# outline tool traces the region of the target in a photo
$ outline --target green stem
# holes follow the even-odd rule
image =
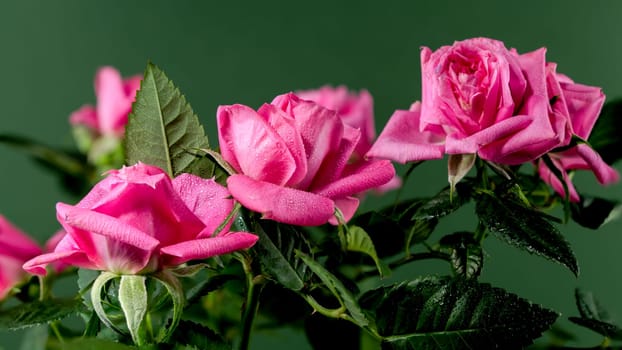
[[[64,340],[57,326],[57,322],[59,321],[55,321],[50,323],[50,327],[54,334],[61,344],[64,343]]]
[[[474,233],[474,239],[481,244],[481,243],[484,239],[486,236],[487,231],[486,227],[483,223],[482,221],[479,221],[476,229]]]
[[[489,189],[490,187],[487,170],[486,166],[483,160],[478,157],[476,161],[477,177],[479,179],[481,186],[485,189]]]
[[[445,261],[449,261],[449,255],[445,253],[437,251],[431,251],[427,252],[423,252],[419,253],[411,254],[399,260],[393,262],[388,265],[391,270],[414,261],[432,259],[437,259]],[[367,271],[360,274],[356,277],[356,280],[359,281],[368,277],[377,276],[376,270],[371,271]]]
[[[319,313],[327,317],[332,318],[339,319],[344,318],[344,315],[347,315],[345,305],[335,309],[330,309],[323,306],[318,302],[310,295],[306,294],[302,294],[303,297],[307,302],[314,310],[314,311]]]
[[[244,256],[241,260],[246,277],[247,286],[246,301],[242,317],[242,335],[239,350],[246,350],[249,348],[250,340],[253,324],[259,305],[259,297],[263,283],[263,279],[255,277],[252,270],[251,261],[250,257]]]

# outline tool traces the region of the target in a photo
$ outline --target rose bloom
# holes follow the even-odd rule
[[[219,106],[217,114],[219,142],[223,158],[238,172],[227,179],[228,189],[236,200],[249,209],[262,214],[264,218],[290,224],[306,226],[320,225],[327,222],[338,224],[333,212],[338,208],[347,222],[358,208],[359,201],[354,195],[386,183],[394,177],[395,171],[389,161],[364,161],[353,164],[349,163],[361,136],[361,131],[345,124],[336,112],[311,101],[302,100],[292,93],[277,96],[270,104],[265,104],[256,111],[244,105]]]
[[[549,63],[546,68],[547,80],[547,90],[551,103],[552,113],[556,113],[570,121],[567,127],[570,127],[569,134],[575,135],[583,140],[588,140],[605,100],[605,96],[599,88],[574,83],[569,77],[556,72],[556,67],[555,63]],[[619,180],[619,175],[616,170],[604,162],[602,158],[588,144],[579,144],[575,147],[559,152],[552,152],[548,154],[552,163],[561,174],[569,192],[569,200],[576,203],[581,199],[571,180],[569,173],[574,170],[591,170],[601,184],[610,184]],[[543,160],[538,160],[536,164],[541,178],[552,186],[560,195],[565,196],[564,185],[546,164]]]
[[[13,287],[25,281],[29,276],[27,272],[23,270],[22,265],[28,260],[39,255],[43,252],[39,244],[25,233],[13,225],[4,217],[0,214],[0,300],[4,299]],[[45,246],[45,251],[51,251],[59,239],[59,235],[55,233],[47,242]],[[57,271],[62,270],[63,266],[55,266]]]
[[[243,232],[229,232],[230,222],[214,237],[214,232],[224,221],[233,208],[233,203],[227,190],[210,179],[205,179],[189,174],[182,174],[172,180],[162,169],[140,163],[133,166],[111,171],[76,205],[57,203],[57,217],[66,233],[53,252],[36,257],[24,264],[24,269],[35,274],[45,274],[45,266],[50,263],[63,263],[89,269],[109,271],[120,274],[141,274],[176,266],[190,260],[206,258],[252,247],[258,236]]]
[[[366,90],[362,90],[357,93],[349,90],[344,86],[333,87],[329,86],[324,86],[318,89],[299,91],[295,94],[302,99],[312,101],[326,108],[336,111],[343,121],[346,124],[361,131],[361,136],[349,162],[355,163],[362,160],[369,149],[375,140],[376,134],[374,120],[373,99],[370,93]],[[396,175],[392,180],[385,184],[374,189],[378,194],[387,191],[397,188],[401,185],[401,179]]]
[[[99,69],[96,74],[95,81],[95,93],[97,98],[97,102],[96,106],[87,105],[83,106],[78,110],[72,113],[69,120],[72,125],[83,125],[101,135],[112,135],[118,137],[123,136],[125,127],[133,103],[135,99],[136,93],[139,88],[142,77],[138,75],[123,79],[120,74],[115,68],[106,66]]]
[[[409,111],[396,111],[367,156],[393,159],[400,162],[415,161],[440,158],[444,155],[477,154],[482,159],[501,164],[514,165],[532,161],[554,148],[568,144],[571,136],[566,117],[555,113],[550,113],[551,109],[547,88],[545,69],[545,48],[521,55],[505,48],[502,42],[485,38],[473,38],[442,47],[433,52],[428,48],[423,48],[421,54],[422,80],[422,104],[415,103]]]
[[[344,86],[333,87],[329,86],[324,86],[318,89],[299,91],[295,93],[299,98],[312,101],[326,108],[336,111],[344,123],[361,131],[361,136],[353,154],[357,158],[362,158],[371,146],[376,136],[374,121],[373,103],[373,99],[370,93],[366,90],[362,90],[358,93],[350,91]]]

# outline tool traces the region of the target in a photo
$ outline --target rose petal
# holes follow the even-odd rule
[[[303,226],[312,226],[324,224],[334,213],[334,202],[328,198],[307,192],[290,188],[278,186],[270,183],[255,180],[245,175],[231,175],[227,180],[228,188],[234,198],[240,202],[246,208],[263,214],[264,218],[271,219],[279,222]]]
[[[435,134],[427,131],[419,132],[420,104],[413,105],[412,111],[397,110],[393,114],[378,138],[366,155],[366,157],[390,159],[402,163],[414,161],[433,159],[438,159],[443,157],[444,147],[441,143],[445,135]]]
[[[131,100],[125,95],[122,78],[119,72],[112,67],[102,67],[97,71],[95,82],[95,92],[97,96],[97,111],[99,130],[103,133],[115,133],[119,127],[125,125],[127,120],[127,115],[131,108]]]
[[[79,109],[71,114],[69,118],[70,125],[83,125],[88,127],[94,130],[98,130],[98,124],[97,115],[96,111],[94,107],[90,105],[84,105]]]
[[[348,222],[354,215],[359,205],[359,199],[354,197],[346,197],[335,200],[335,205],[340,211],[342,215],[345,222]],[[338,225],[339,223],[334,215],[329,219],[329,223],[333,225]]]
[[[173,179],[173,186],[186,205],[197,217],[203,221],[205,227],[197,237],[210,236],[216,229],[227,217],[233,208],[233,201],[230,197],[228,190],[211,179],[204,179],[194,175],[188,174],[182,174]],[[227,232],[231,224],[231,222],[224,227],[223,232]]]
[[[300,134],[305,148],[305,152],[307,156],[307,173],[305,177],[296,187],[300,189],[305,189],[309,187],[314,179],[324,160],[331,150],[337,149],[340,145],[343,134],[343,123],[336,112],[322,107],[314,102],[302,100],[292,93],[277,96],[271,103],[280,108],[291,115],[295,121],[296,128]]]
[[[620,176],[618,172],[613,168],[606,163],[604,161],[596,151],[595,151],[589,146],[585,144],[579,144],[576,148],[577,154],[585,161],[587,165],[594,173],[596,177],[601,184],[610,184],[618,181]]]
[[[387,183],[395,176],[395,170],[389,160],[378,160],[362,163],[352,167],[344,176],[322,188],[312,191],[321,196],[333,199],[333,200],[360,193]]]
[[[236,170],[260,181],[265,181],[280,185],[287,183],[296,169],[296,163],[293,156],[287,148],[287,144],[276,132],[263,117],[250,108],[242,105],[234,105],[230,106],[219,106],[217,114],[219,142],[223,158],[233,166]]]
[[[164,262],[163,264],[169,266],[175,266],[191,260],[205,259],[213,256],[227,254],[235,251],[252,247],[258,239],[256,235],[244,232],[231,232],[216,237],[193,240],[179,243],[174,245],[161,248],[160,252]]]

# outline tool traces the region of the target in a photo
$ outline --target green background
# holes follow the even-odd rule
[[[376,126],[380,131],[395,108],[404,109],[420,97],[420,46],[436,47],[474,36],[491,36],[522,52],[548,47],[547,59],[558,63],[558,69],[578,82],[600,86],[609,97],[622,97],[622,1],[525,0],[521,1],[312,1],[308,2],[270,1],[9,1],[0,2],[0,133],[20,134],[54,146],[73,147],[67,116],[84,103],[94,103],[93,76],[98,66],[114,65],[126,76],[142,72],[148,59],[160,66],[183,91],[215,142],[214,118],[217,105],[239,103],[256,107],[283,92],[329,84],[345,84],[354,89],[367,88],[375,98]],[[505,246],[492,238],[486,241],[486,259],[482,279],[561,312],[562,318],[577,314],[573,302],[573,289],[578,286],[592,290],[622,322],[622,266],[620,258],[622,220],[594,232],[571,224],[560,227],[575,250],[582,271],[578,280],[563,267]],[[56,179],[24,156],[0,146],[0,213],[42,242],[57,229],[54,208],[56,201],[76,201],[60,190]],[[421,167],[408,184],[408,196],[430,195],[445,185],[446,173],[444,161],[435,161]],[[287,348],[303,341],[300,335],[292,331],[262,332],[253,339],[253,348]],[[588,173],[575,177],[580,190],[622,200],[621,184],[602,189]],[[442,226],[448,231],[473,228],[472,208],[464,208]],[[394,278],[409,278],[431,271],[448,272],[444,265],[422,264],[394,272]],[[23,333],[0,332],[0,347],[13,350]],[[583,332],[584,340],[589,344],[598,338]],[[379,200],[368,200],[364,208],[372,208]]]

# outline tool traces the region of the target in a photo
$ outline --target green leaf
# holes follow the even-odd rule
[[[410,201],[397,206],[394,214],[392,208],[386,209],[381,212],[370,212],[356,216],[350,221],[350,225],[354,225],[364,227],[374,244],[378,257],[382,258],[392,256],[403,251],[409,248],[411,244],[419,243],[426,240],[430,235],[438,222],[438,219],[420,220],[411,221],[412,211],[416,210],[416,206],[419,202],[416,199],[414,202]],[[407,209],[413,206],[414,204],[415,208]],[[410,215],[407,210],[411,210]]]
[[[616,99],[605,104],[598,119],[593,128],[590,136],[588,140],[594,150],[598,152],[605,162],[609,164],[613,164],[622,158],[622,137],[620,137],[620,130],[622,130],[622,99]]]
[[[190,169],[196,171],[197,156],[191,152],[201,148],[209,148],[209,142],[197,117],[183,95],[159,68],[149,62],[147,67],[131,113],[129,114],[124,143],[126,158],[126,164],[131,165],[141,162],[160,167],[173,177]],[[213,168],[213,164],[205,157],[201,157],[201,162],[209,162],[201,165]]]
[[[493,233],[502,240],[525,251],[559,263],[570,269],[574,274],[578,276],[578,265],[571,247],[558,230],[548,221],[546,216],[536,210],[528,207],[522,202],[514,198],[511,193],[505,193],[503,197],[487,193],[483,193],[476,198],[476,212],[481,222]]]
[[[478,277],[481,271],[484,259],[482,247],[474,238],[473,232],[458,232],[443,237],[439,242],[443,250],[449,250],[450,260],[455,274],[465,278],[471,278]]]
[[[622,206],[620,202],[596,197],[581,196],[579,203],[571,203],[571,218],[580,225],[587,228],[593,229],[597,229],[607,223],[619,217],[622,212]]]
[[[182,320],[171,338],[170,343],[174,343],[178,345],[183,345],[193,347],[197,349],[224,350],[228,350],[232,349],[231,344],[227,343],[222,337],[208,327],[189,321],[184,321]]]
[[[359,252],[370,256],[374,261],[379,272],[382,277],[388,276],[391,272],[389,268],[378,256],[373,242],[370,237],[364,229],[358,226],[350,225],[347,230],[346,237],[346,249],[349,251]]]
[[[456,186],[455,192],[452,193],[451,188],[446,188],[440,192],[435,196],[428,199],[419,206],[412,218],[413,220],[417,220],[439,218],[450,214],[458,209],[469,201],[471,197],[469,184],[459,183]]]
[[[68,191],[74,194],[82,194],[89,186],[89,182],[95,177],[94,169],[87,164],[86,160],[83,156],[63,151],[37,142],[23,137],[3,134],[0,134],[0,143],[5,144],[24,153],[45,167],[53,171],[58,175]]]
[[[622,340],[622,329],[614,323],[608,312],[604,309],[596,299],[591,292],[581,290],[577,288],[575,291],[575,301],[581,317],[569,317],[570,321],[581,326],[592,330],[597,333],[610,338],[618,340]]]
[[[530,302],[504,290],[470,279],[439,277],[424,277],[412,281],[379,288],[365,293],[360,299],[362,306],[374,316],[378,331],[383,339],[383,349],[415,349],[419,350],[446,349],[458,350],[487,349],[520,349],[529,344],[551,326],[557,317],[557,313]]]
[[[364,312],[358,304],[354,296],[343,284],[340,280],[316,261],[302,252],[297,252],[297,254],[304,262],[320,279],[323,283],[348,311],[353,321],[361,327],[369,326],[369,322],[365,316]]]
[[[148,298],[146,285],[145,283],[146,277],[141,275],[123,275],[120,280],[118,300],[123,311],[127,325],[133,340],[136,345],[144,345],[147,341],[147,336],[144,327],[141,327],[148,308]]]
[[[309,245],[302,233],[292,226],[280,224],[270,221],[264,221],[260,224],[255,222],[253,232],[259,236],[259,239],[252,249],[255,253],[262,267],[262,269],[270,278],[275,280],[287,288],[296,291],[301,290],[309,276],[306,265],[300,262],[295,253],[296,250],[310,251]]]
[[[166,270],[163,270],[151,275],[166,287],[166,289],[173,302],[172,316],[170,321],[166,327],[161,328],[157,338],[158,341],[165,343],[176,329],[182,317],[185,304],[185,297],[183,289],[180,282],[173,274]]]
[[[66,350],[123,350],[138,349],[135,347],[126,345],[115,342],[111,340],[107,340],[95,338],[78,338],[74,339],[68,340],[59,345],[59,349]]]
[[[6,309],[0,312],[0,329],[4,329],[15,330],[33,326],[43,324],[62,319],[73,314],[83,311],[82,305],[80,299],[51,299],[53,300],[38,301],[22,304]]]
[[[236,275],[225,274],[221,275],[212,276],[207,279],[202,280],[202,281],[187,291],[186,297],[187,299],[187,307],[195,303],[200,301],[201,298],[211,292],[219,289],[223,287],[225,283],[235,280],[240,280],[241,278]]]

